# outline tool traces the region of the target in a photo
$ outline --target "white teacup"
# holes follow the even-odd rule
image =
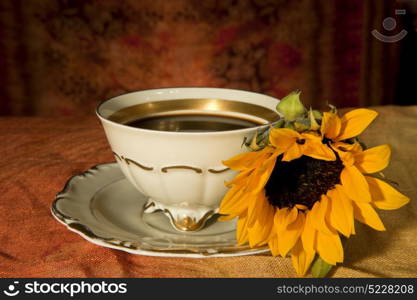
[[[175,228],[184,231],[193,231],[202,228],[207,220],[218,211],[219,204],[227,190],[223,183],[232,179],[236,173],[223,165],[222,161],[248,150],[242,144],[252,138],[256,131],[279,118],[275,108],[279,100],[266,95],[239,90],[216,88],[165,88],[128,93],[105,101],[97,107],[97,114],[103,126],[109,143],[119,165],[126,178],[143,194],[149,198],[144,212],[149,213],[160,210],[166,214]],[[125,124],[139,118],[155,116],[191,113],[217,115],[247,120],[257,124],[250,128],[222,131],[192,132],[179,132],[154,130],[132,127]]]

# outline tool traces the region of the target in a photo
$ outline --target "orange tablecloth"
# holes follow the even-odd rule
[[[87,118],[0,118],[0,135],[2,141],[0,151],[0,277],[291,277],[295,276],[289,258],[274,258],[267,254],[228,258],[208,258],[198,259],[150,257],[130,254],[121,251],[100,247],[88,242],[75,233],[69,231],[51,217],[50,206],[56,193],[60,191],[69,177],[97,164],[114,160],[98,120],[92,116]],[[411,203],[397,211],[380,211],[386,227],[387,232],[377,232],[360,224],[357,225],[357,234],[347,242],[344,265],[336,269],[332,277],[417,277],[417,200],[417,176],[417,107],[398,107],[388,106],[375,108],[381,114],[363,136],[369,146],[385,143],[392,145],[393,155],[391,163],[384,173],[393,180],[400,183],[399,189],[412,199]]]

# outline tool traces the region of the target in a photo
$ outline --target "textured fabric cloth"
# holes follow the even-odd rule
[[[92,116],[87,118],[62,117],[58,118],[0,118],[0,136],[3,142],[0,153],[0,277],[211,277],[294,277],[295,273],[289,258],[275,258],[267,254],[228,258],[206,258],[198,259],[151,257],[131,254],[98,246],[86,241],[77,234],[69,231],[51,216],[50,207],[56,193],[60,191],[69,177],[94,165],[114,160],[100,124],[96,118]],[[417,277],[417,257],[414,252],[417,247],[417,166],[416,138],[417,134],[417,106],[407,107],[375,107],[381,114],[362,137],[370,147],[388,142],[392,147],[393,152],[391,164],[384,172],[387,177],[399,183],[399,190],[411,198],[411,203],[396,211],[379,211],[387,232],[377,232],[356,222],[357,234],[349,239],[346,247],[344,264],[336,269],[332,276],[337,277]]]
[[[291,91],[298,89],[303,90],[303,102],[317,107],[329,102],[340,107],[374,105],[392,103],[398,72],[398,54],[401,43],[383,43],[371,36],[370,32],[375,28],[380,30],[386,13],[395,11],[391,8],[394,1],[373,1],[351,0],[347,1],[309,0],[288,1],[280,0],[178,0],[174,1],[158,0],[105,0],[39,1],[1,0],[0,5],[0,85],[0,115],[37,115],[42,116],[89,115],[92,108],[103,99],[135,90],[174,86],[210,86],[242,89],[265,93],[281,98]]]

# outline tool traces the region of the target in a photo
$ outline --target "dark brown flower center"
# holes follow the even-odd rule
[[[336,161],[327,161],[314,159],[307,156],[303,156],[290,162],[283,162],[279,156],[273,171],[265,187],[266,195],[270,204],[279,208],[288,207],[292,207],[297,204],[304,205],[310,209],[312,208],[315,202],[320,200],[322,194],[326,194],[328,190],[332,189],[335,185],[340,183],[340,174],[343,169],[343,163],[338,157]]]

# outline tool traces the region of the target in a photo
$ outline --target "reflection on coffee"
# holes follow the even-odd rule
[[[182,115],[170,115],[149,117],[140,119],[126,123],[125,125],[139,128],[163,131],[184,132],[199,132],[222,131],[242,129],[261,125],[261,124],[248,120],[232,117],[220,115],[198,114],[187,114]]]

